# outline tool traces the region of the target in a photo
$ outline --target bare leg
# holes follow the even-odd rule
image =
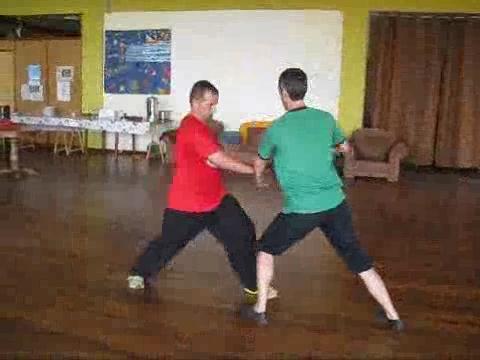
[[[254,307],[255,312],[262,313],[266,311],[266,307],[268,299],[270,284],[273,278],[274,270],[274,257],[270,254],[260,251],[257,256],[257,278],[258,296],[256,305]]]
[[[390,296],[382,279],[378,273],[376,272],[374,268],[372,268],[359,274],[360,278],[362,279],[366,286],[369,292],[373,297],[383,308],[388,319],[393,320],[399,319],[398,314],[392,303]]]

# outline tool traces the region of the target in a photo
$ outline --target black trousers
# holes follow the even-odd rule
[[[147,278],[156,274],[183,248],[202,231],[206,229],[222,243],[227,254],[232,268],[238,275],[243,286],[251,290],[256,290],[256,236],[254,224],[234,197],[230,195],[226,195],[219,206],[211,212],[197,213],[187,212],[170,209],[165,209],[161,235],[151,241],[144,252],[138,259],[131,271]]]

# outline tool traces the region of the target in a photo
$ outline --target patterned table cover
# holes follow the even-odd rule
[[[171,130],[177,127],[175,120],[163,123],[136,122],[124,120],[98,119],[73,118],[55,117],[25,116],[16,114],[12,114],[11,121],[15,123],[39,126],[54,126],[68,128],[89,130],[96,131],[103,131],[115,133],[124,133],[134,135],[161,134],[165,131]]]

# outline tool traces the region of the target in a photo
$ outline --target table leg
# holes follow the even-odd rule
[[[102,150],[105,151],[106,149],[106,131],[103,130],[102,133]]]
[[[150,142],[147,146],[146,159],[147,160],[151,159],[150,158],[151,152],[151,144]]]
[[[62,131],[63,140],[65,148],[65,152],[68,157],[70,155],[70,151],[73,141],[73,132],[66,133],[68,132],[65,131],[63,133]],[[70,135],[70,143],[69,140],[68,135]]]
[[[18,158],[18,139],[14,138],[10,138],[10,168],[12,172],[17,172],[19,171]]]
[[[88,130],[85,130],[84,135],[84,148],[85,154],[88,154],[88,134],[89,136]]]
[[[115,133],[115,157],[117,160],[118,156],[118,152],[119,138],[119,133]]]
[[[132,152],[134,155],[136,150],[135,147],[135,134],[132,134]]]
[[[10,138],[10,152],[9,163],[10,161],[9,169],[0,170],[0,174],[13,174],[18,179],[22,173],[29,175],[38,175],[38,172],[32,169],[26,168],[19,168],[18,151],[18,138]]]

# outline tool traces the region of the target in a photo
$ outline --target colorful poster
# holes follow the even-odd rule
[[[171,86],[171,29],[161,29],[158,30],[105,31],[105,51],[104,84],[105,93],[112,94],[170,94]]]

